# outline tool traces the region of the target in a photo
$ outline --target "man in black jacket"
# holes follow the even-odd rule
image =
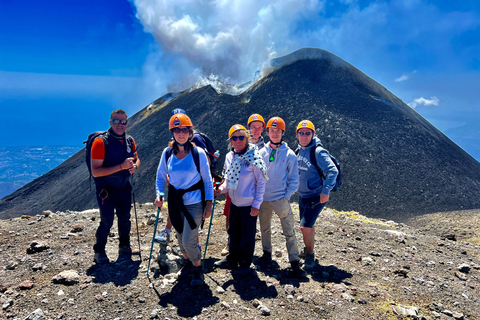
[[[128,121],[126,112],[121,109],[116,109],[111,113],[110,122],[111,127],[107,132],[94,140],[91,151],[91,168],[96,187],[96,196],[100,211],[100,223],[96,233],[96,243],[94,247],[95,256],[94,260],[98,265],[110,262],[104,249],[112,226],[115,214],[117,214],[119,239],[119,257],[131,256],[130,237],[131,224],[130,219],[131,197],[132,187],[129,180],[131,174],[135,173],[140,164],[134,139],[125,133]]]

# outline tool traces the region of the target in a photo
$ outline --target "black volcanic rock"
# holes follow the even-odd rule
[[[220,172],[226,152],[228,128],[236,123],[245,123],[251,113],[260,113],[267,119],[273,116],[281,116],[287,124],[285,139],[292,149],[296,149],[295,128],[299,121],[305,119],[312,120],[325,147],[340,160],[344,176],[343,186],[332,195],[328,206],[340,210],[354,210],[366,215],[403,221],[412,216],[428,213],[480,208],[480,164],[406,104],[382,86],[351,65],[330,53],[319,49],[302,49],[288,56],[272,61],[273,71],[239,96],[218,93],[210,86],[184,92],[177,96],[159,99],[133,116],[128,129],[137,142],[142,165],[136,174],[134,190],[137,202],[153,201],[156,170],[161,153],[169,141],[168,122],[171,110],[178,107],[185,110],[199,130],[209,135],[222,154],[218,168]],[[94,188],[90,191],[83,150],[58,167],[1,200],[0,209],[7,216],[38,213],[43,210],[79,210],[95,207]]]

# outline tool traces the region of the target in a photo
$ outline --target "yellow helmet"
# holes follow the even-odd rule
[[[297,131],[303,128],[306,128],[311,129],[315,134],[315,127],[313,123],[311,121],[307,120],[302,120],[298,125],[296,131],[297,134],[299,132]]]
[[[174,114],[170,119],[169,124],[169,130],[171,130],[174,128],[182,126],[189,127],[193,127],[192,123],[189,117],[185,114],[181,113],[176,113],[178,114]]]
[[[251,123],[251,122],[258,121],[262,122],[263,123],[263,127],[264,129],[266,125],[263,117],[259,114],[253,114],[248,118],[247,127],[249,127]]]
[[[285,123],[283,119],[279,117],[274,117],[270,119],[269,120],[266,127],[267,129],[270,128],[276,128],[285,131],[286,129]]]
[[[236,124],[232,126],[229,131],[229,140],[233,134],[234,133],[237,131],[242,130],[246,131],[247,133],[247,139],[248,137],[248,132],[246,128],[242,125],[238,124]]]

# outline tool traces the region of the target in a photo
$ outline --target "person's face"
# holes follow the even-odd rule
[[[248,140],[244,133],[240,132],[237,131],[231,136],[230,141],[233,147],[237,152],[241,152],[245,150],[247,146],[248,142]]]
[[[297,134],[297,138],[301,146],[304,147],[308,145],[312,140],[313,138],[313,132],[311,129],[305,128],[301,128],[303,129],[298,130]]]
[[[267,134],[270,139],[273,143],[279,143],[281,140],[284,134],[283,130],[276,128],[268,128],[267,130]]]
[[[180,144],[184,144],[189,140],[191,133],[190,135],[190,130],[188,127],[184,126],[180,126],[172,129],[175,141]]]
[[[127,125],[126,120],[127,122],[127,115],[125,114],[117,114],[115,113],[113,117],[109,122],[115,134],[120,136],[124,134],[126,130]],[[116,124],[114,123],[115,121],[116,123]],[[121,123],[124,122],[124,124]]]
[[[263,123],[259,121],[253,121],[255,122],[251,122],[249,128],[253,139],[258,140],[260,137],[263,131]]]

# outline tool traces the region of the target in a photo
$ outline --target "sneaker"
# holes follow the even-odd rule
[[[234,267],[230,260],[228,254],[226,257],[221,260],[214,262],[214,266],[218,268],[227,269],[233,269]]]
[[[166,228],[163,228],[155,238],[155,242],[160,243],[165,242],[169,242],[170,240],[170,234],[171,230]]]
[[[249,266],[245,267],[240,267],[234,271],[233,272],[232,274],[235,276],[242,278],[246,277],[254,272],[253,271]]]
[[[224,256],[228,255],[229,253],[229,249],[227,245],[221,252],[221,255]]]
[[[204,276],[202,268],[202,266],[197,266],[199,267],[193,266],[192,271],[192,279],[190,285],[192,287],[198,287],[204,284]]]
[[[257,261],[258,264],[263,265],[268,265],[272,263],[272,256],[271,252],[265,251],[264,249],[262,257],[260,257]]]
[[[309,272],[312,271],[315,265],[315,259],[314,254],[307,254],[305,260],[305,267],[304,265],[305,271]]]
[[[307,272],[305,270],[301,269],[300,264],[299,266],[299,261],[294,261],[292,262],[291,263],[291,267],[293,276],[297,278],[303,278],[307,276]]]
[[[106,264],[110,262],[109,259],[104,251],[103,252],[99,252],[95,253],[94,258],[94,262],[97,264]]]

